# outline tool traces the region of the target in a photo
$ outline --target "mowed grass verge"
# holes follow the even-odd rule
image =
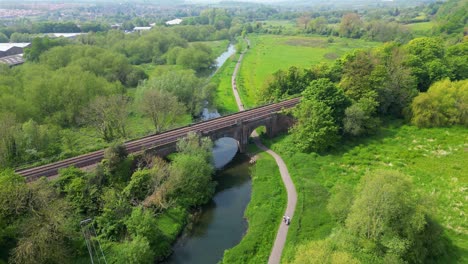
[[[259,90],[270,76],[280,69],[287,69],[292,66],[308,68],[321,62],[332,62],[346,53],[355,49],[373,47],[380,44],[376,42],[370,42],[358,39],[347,39],[334,37],[332,38],[320,36],[290,36],[268,35],[249,35],[248,37],[251,43],[250,48],[247,52],[242,63],[238,78],[238,82],[241,98],[245,106],[250,107],[255,106]],[[329,39],[334,42],[329,43]]]
[[[311,240],[320,240],[329,236],[335,226],[326,208],[332,187],[338,183],[344,183],[356,186],[361,178],[366,172],[381,169],[388,169],[401,171],[412,178],[415,191],[427,198],[433,209],[430,213],[433,218],[444,227],[445,233],[456,247],[460,256],[459,263],[468,263],[468,223],[466,216],[468,209],[466,201],[468,189],[468,135],[464,127],[421,129],[411,126],[402,126],[397,125],[384,127],[378,134],[364,139],[346,142],[328,155],[293,153],[286,152],[287,136],[280,137],[268,142],[269,147],[280,154],[285,161],[298,191],[298,201],[295,216],[292,220],[285,249],[283,253],[283,263],[293,260],[296,247]],[[447,262],[454,262],[453,258]]]
[[[225,251],[222,263],[267,263],[286,205],[287,195],[281,179],[280,173],[275,161],[271,156],[266,153],[260,153],[256,163],[252,168],[252,195],[251,200],[246,210],[245,215],[248,221],[248,229],[246,234],[238,245],[230,249]]]
[[[210,83],[214,83],[217,87],[214,104],[215,106],[221,114],[227,114],[231,113],[238,112],[238,108],[235,99],[232,89],[231,82],[232,75],[240,55],[236,53],[227,60],[226,61],[221,68],[219,68],[215,75],[211,78]]]

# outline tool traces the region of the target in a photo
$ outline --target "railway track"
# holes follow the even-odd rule
[[[271,113],[280,111],[282,109],[290,108],[294,106],[299,102],[299,98],[295,98],[288,100],[263,106],[217,118],[193,124],[183,127],[170,130],[160,134],[149,135],[139,139],[128,141],[124,143],[129,153],[136,153],[156,147],[171,144],[184,137],[191,131],[202,133],[237,125],[238,122],[266,117]],[[100,162],[104,156],[104,150],[100,150],[41,166],[18,170],[15,172],[25,177],[29,181],[33,181],[40,177],[44,176],[48,177],[57,175],[59,169],[74,166],[80,168],[86,167]]]

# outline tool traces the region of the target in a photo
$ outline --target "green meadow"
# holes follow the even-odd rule
[[[435,25],[434,22],[422,22],[418,23],[414,23],[408,24],[406,26],[414,35],[418,37],[421,36],[426,36],[430,34],[432,30]]]
[[[430,215],[444,227],[445,234],[452,242],[456,249],[445,263],[455,263],[455,255],[461,256],[460,263],[468,263],[468,222],[465,215],[468,210],[466,202],[468,187],[468,142],[468,135],[464,127],[420,129],[416,127],[397,124],[392,124],[384,127],[375,135],[360,139],[341,143],[337,148],[325,155],[296,153],[287,152],[285,147],[288,142],[288,136],[284,136],[267,141],[268,145],[284,159],[298,191],[298,202],[293,220],[290,227],[285,249],[283,253],[283,261],[287,263],[293,259],[296,247],[309,241],[324,239],[331,235],[335,224],[326,208],[331,188],[338,183],[344,183],[356,186],[361,178],[366,172],[381,169],[397,170],[411,176],[416,193],[425,197],[431,209]]]
[[[238,82],[241,98],[245,106],[254,106],[257,99],[257,92],[265,83],[268,78],[277,71],[281,69],[287,69],[292,66],[301,67],[306,68],[321,62],[332,62],[346,53],[353,50],[361,48],[368,48],[376,46],[380,44],[376,42],[370,42],[358,39],[348,39],[335,37],[311,36],[291,36],[269,35],[248,35],[251,43],[250,49],[246,54],[239,73]]]

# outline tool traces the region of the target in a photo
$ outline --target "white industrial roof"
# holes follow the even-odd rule
[[[54,37],[62,37],[69,38],[78,36],[83,34],[87,34],[85,33],[47,33],[47,35]]]
[[[176,25],[180,24],[183,20],[181,19],[177,19],[179,18],[172,20],[166,22],[166,25]]]
[[[23,48],[28,46],[29,45],[31,44],[29,43],[0,43],[0,51],[6,51],[14,47],[19,47]]]
[[[132,30],[136,31],[145,30],[149,30],[153,27],[133,27],[135,28]]]

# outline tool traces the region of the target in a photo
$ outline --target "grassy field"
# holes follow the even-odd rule
[[[276,235],[279,224],[286,205],[286,192],[283,186],[279,171],[275,161],[271,156],[265,153],[260,153],[257,162],[252,171],[252,195],[251,200],[246,210],[245,215],[248,221],[248,230],[246,234],[238,245],[224,252],[223,263],[267,263]],[[255,147],[251,146],[249,150],[258,151]]]
[[[265,82],[272,74],[281,69],[287,69],[292,66],[301,67],[308,67],[321,62],[331,62],[352,50],[360,48],[367,48],[376,46],[380,43],[358,40],[332,37],[329,44],[329,38],[320,36],[307,37],[303,36],[254,35],[250,35],[251,47],[245,57],[240,70],[238,82],[242,100],[246,106],[254,106],[256,101],[257,91],[263,86]]]
[[[406,25],[407,28],[416,36],[425,36],[430,34],[435,24],[432,22],[422,22],[420,23],[414,23]]]
[[[462,257],[459,263],[468,263],[468,222],[465,215],[468,210],[466,202],[468,185],[468,136],[464,127],[421,129],[411,126],[393,124],[385,127],[376,135],[364,139],[346,142],[329,154],[321,156],[316,154],[286,153],[284,146],[287,142],[287,135],[268,142],[269,146],[283,157],[294,180],[298,194],[298,202],[295,215],[289,229],[288,238],[282,260],[286,262],[293,259],[296,247],[310,240],[319,240],[328,237],[334,228],[334,224],[326,208],[330,190],[336,183],[346,183],[355,186],[366,172],[378,169],[392,169],[400,171],[410,176],[417,192],[427,197],[433,204],[432,216],[444,227],[446,235],[450,238]]]

